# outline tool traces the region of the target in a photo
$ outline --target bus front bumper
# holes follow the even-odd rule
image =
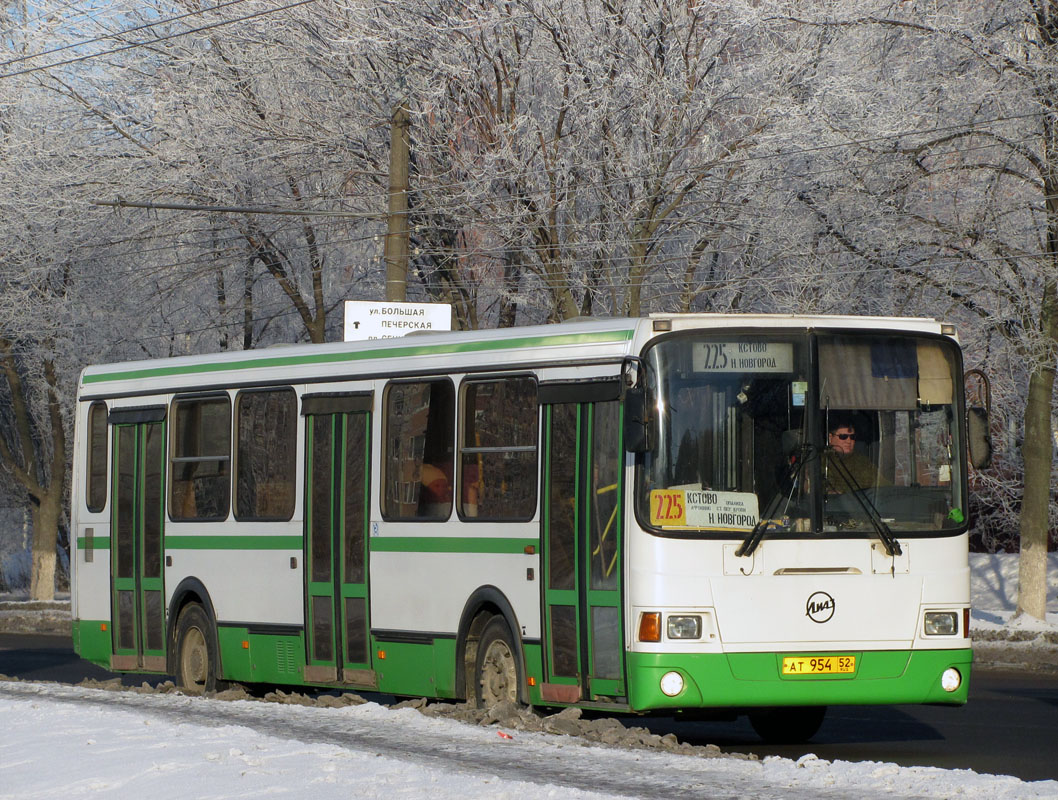
[[[806,706],[896,704],[965,704],[968,692],[973,650],[967,649],[874,651],[810,654],[814,656],[855,656],[855,671],[849,674],[782,675],[783,658],[798,654],[773,652],[769,653],[684,654],[628,653],[629,701],[633,711],[702,708],[743,708],[769,706]]]

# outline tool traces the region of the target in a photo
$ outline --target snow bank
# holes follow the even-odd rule
[[[996,631],[1005,629],[1011,632],[1058,632],[1058,553],[1050,553],[1048,559],[1047,621],[1041,621],[1028,617],[1014,618],[1019,583],[1018,574],[1019,565],[1017,553],[982,554],[970,553],[972,612],[972,630],[977,631]]]
[[[677,798],[786,798],[792,800],[823,797],[890,798],[1058,798],[1058,781],[1028,782],[966,771],[900,767],[892,764],[832,762],[807,755],[796,761],[777,757],[758,761],[605,748],[567,737],[519,732],[502,736],[503,730],[426,717],[410,709],[389,709],[371,703],[332,710],[242,701],[226,703],[171,695],[142,695],[27,683],[0,683],[0,798],[73,800],[118,792],[125,796],[212,798],[216,800],[243,798],[422,798],[438,800],[472,797],[496,799],[654,797]]]

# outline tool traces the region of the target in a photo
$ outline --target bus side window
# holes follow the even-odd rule
[[[460,445],[460,512],[463,517],[485,520],[529,520],[535,512],[538,480],[537,475],[538,404],[536,380],[529,376],[513,376],[500,379],[467,381],[463,388]]]
[[[454,390],[450,380],[432,380],[420,382],[394,382],[387,387],[384,404],[384,425],[385,435],[383,513],[387,520],[445,520],[451,515],[454,437]]]
[[[240,392],[237,398],[235,516],[241,520],[288,520],[293,516],[295,501],[297,398],[292,388],[274,390],[248,390]]]
[[[90,405],[88,416],[88,440],[86,478],[86,501],[87,509],[92,512],[100,512],[105,508],[107,495],[107,457],[108,453],[107,430],[107,405],[103,402],[95,402]]]
[[[173,520],[221,520],[227,518],[230,502],[231,406],[230,398],[226,395],[178,399],[173,401],[173,431],[171,453],[170,514]]]

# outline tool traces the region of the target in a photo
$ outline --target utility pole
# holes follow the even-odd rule
[[[409,187],[409,141],[408,130],[410,123],[407,105],[402,101],[394,111],[391,121],[391,145],[389,175],[387,230],[384,248],[384,258],[386,266],[386,281],[385,300],[392,302],[406,301],[409,260],[408,191]]]

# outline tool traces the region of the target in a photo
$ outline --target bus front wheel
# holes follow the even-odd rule
[[[520,677],[515,645],[508,626],[502,617],[496,615],[485,626],[479,642],[476,666],[476,699],[478,708],[489,708],[504,701],[518,703]]]
[[[749,721],[756,732],[766,743],[776,743],[797,744],[806,742],[816,734],[821,726],[826,712],[826,706],[817,707],[782,707],[757,710],[749,713]]]
[[[194,604],[186,607],[178,618],[175,640],[176,644],[176,675],[178,687],[189,694],[198,695],[218,691],[218,660],[212,626],[204,609],[200,605]]]

